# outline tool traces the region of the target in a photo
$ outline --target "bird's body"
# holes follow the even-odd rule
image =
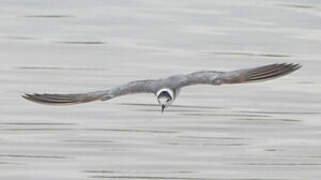
[[[284,63],[282,64],[274,64],[258,67],[227,72],[215,71],[201,71],[188,74],[177,75],[171,76],[167,78],[157,79],[141,80],[129,82],[129,83],[106,90],[92,92],[79,94],[25,94],[23,97],[31,101],[37,102],[37,103],[61,105],[83,103],[98,100],[105,101],[119,96],[137,93],[152,93],[156,96],[159,103],[162,107],[162,111],[175,100],[181,88],[188,86],[200,84],[218,85],[225,84],[230,84],[252,82],[273,79],[287,74],[299,69],[302,65],[294,64],[288,64]]]

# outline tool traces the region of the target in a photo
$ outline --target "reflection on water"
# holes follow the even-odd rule
[[[149,179],[212,180],[261,180],[318,179],[321,175],[320,77],[321,41],[319,3],[312,0],[291,3],[285,0],[275,2],[263,1],[258,4],[245,0],[229,2],[215,0],[193,1],[157,1],[151,0],[135,1],[62,1],[58,3],[36,0],[29,2],[3,0],[0,7],[1,82],[0,121],[0,179],[65,180],[94,179]],[[184,88],[176,101],[162,115],[153,95],[141,95],[116,98],[106,102],[95,102],[81,105],[60,107],[39,105],[28,102],[21,98],[21,92],[83,92],[108,88],[136,79],[158,78],[169,75],[209,69],[216,70],[231,70],[276,62],[290,62],[304,64],[303,68],[289,76],[265,83],[224,86],[199,86]]]

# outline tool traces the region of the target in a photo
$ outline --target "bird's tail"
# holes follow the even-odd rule
[[[55,105],[69,105],[74,104],[85,103],[101,99],[102,97],[106,95],[106,91],[96,91],[94,92],[85,93],[79,94],[33,94],[24,94],[22,97],[28,100],[38,103],[42,104]]]

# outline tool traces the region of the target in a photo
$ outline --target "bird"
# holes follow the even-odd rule
[[[293,72],[302,67],[302,65],[294,63],[275,63],[273,64],[265,65],[252,68],[240,69],[232,71],[201,71],[185,74],[173,75],[166,78],[138,80],[127,83],[110,89],[90,92],[86,93],[70,94],[52,94],[48,93],[40,94],[36,93],[32,94],[27,93],[21,96],[28,100],[38,103],[52,105],[67,105],[85,103],[97,100],[106,101],[124,95],[140,93],[151,93],[155,95],[163,113],[165,109],[171,105],[177,97],[180,91],[183,87],[202,84],[211,85],[234,84],[243,83],[258,82],[278,78]]]

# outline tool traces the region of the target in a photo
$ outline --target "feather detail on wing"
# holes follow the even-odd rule
[[[150,85],[153,81],[151,80],[141,80],[139,81],[133,81],[124,85],[113,88],[108,90],[91,92],[78,94],[26,94],[22,96],[22,97],[26,99],[37,103],[53,105],[69,105],[74,104],[85,103],[97,100],[105,101],[116,97],[119,96],[130,94],[139,93],[152,93],[154,92],[153,87],[152,89]]]
[[[96,92],[92,92],[80,94],[26,94],[22,96],[24,98],[31,101],[42,104],[61,105],[77,104],[81,103],[85,103],[93,101],[100,99],[104,94],[105,96],[105,92],[102,92],[98,91]]]
[[[201,84],[219,85],[224,84],[228,84],[243,83],[261,81],[277,78],[283,76],[292,72],[300,68],[302,66],[298,64],[291,64],[283,63],[281,64],[274,64],[257,67],[256,68],[242,69],[234,71],[225,72],[219,71],[200,71],[185,75],[177,76],[179,79],[175,87],[176,88],[180,88],[186,86]]]
[[[239,83],[244,83],[248,82],[261,81],[277,78],[288,74],[292,72],[293,72],[301,67],[301,65],[297,64],[291,64],[284,63],[280,64],[274,64],[248,69],[243,69],[235,71],[223,73],[219,76],[218,75],[217,81],[220,83],[226,83],[230,84]]]

